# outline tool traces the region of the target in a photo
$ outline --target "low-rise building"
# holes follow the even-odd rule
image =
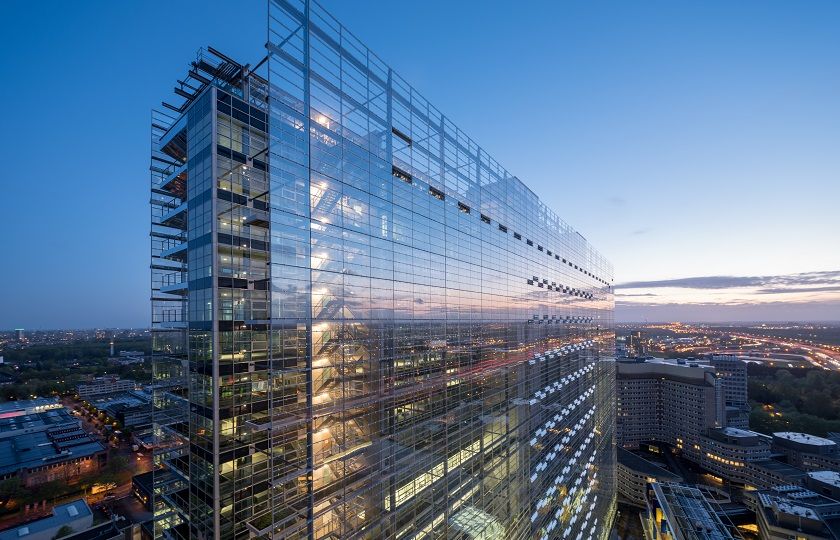
[[[0,479],[19,477],[25,486],[32,487],[48,481],[59,480],[70,482],[85,474],[98,471],[107,461],[107,449],[82,429],[80,421],[61,408],[30,414],[19,414],[0,419]]]
[[[679,483],[652,483],[648,492],[646,511],[642,518],[644,528],[645,538],[649,540],[735,540],[733,534],[720,518],[717,511],[699,489]]]
[[[59,403],[58,398],[36,398],[28,400],[9,401],[0,404],[0,419],[43,412],[49,410],[60,409],[64,407]]]
[[[783,485],[802,485],[806,476],[805,471],[775,459],[769,459],[746,463],[745,466],[747,479],[745,483],[746,487],[754,489],[767,489],[774,486]]]
[[[840,448],[836,441],[804,433],[792,432],[775,432],[773,436],[772,446],[774,451],[785,455],[788,463],[806,471],[833,470],[840,469]]]
[[[0,411],[0,441],[43,431],[68,427],[77,428],[80,424],[79,420],[71,415],[68,410],[59,405],[58,408],[34,406],[28,406],[24,403],[22,407],[12,410],[7,407]]]
[[[840,538],[840,502],[834,500],[798,486],[786,486],[782,485],[765,490],[745,492],[745,502],[755,513],[761,540],[835,540]]]
[[[97,377],[88,382],[77,384],[77,394],[82,399],[89,400],[96,397],[122,392],[127,392],[133,390],[136,386],[134,381],[129,379],[122,379],[118,376],[107,376]]]
[[[815,471],[807,473],[805,480],[805,484],[810,490],[838,501],[840,501],[840,472],[836,471]]]
[[[73,532],[79,532],[90,528],[93,523],[93,513],[84,498],[64,504],[56,505],[51,515],[43,518],[20,525],[15,526],[0,532],[0,540],[52,540],[62,528],[66,528]]]
[[[738,483],[751,485],[752,479],[751,470],[745,466],[749,463],[769,460],[771,456],[771,449],[770,438],[756,432],[730,427],[709,430],[705,436],[701,436],[699,443],[701,454],[698,463],[705,469],[722,478]]]
[[[623,448],[617,448],[616,481],[618,494],[623,502],[644,508],[646,504],[648,484],[659,482],[681,482],[683,478]]]
[[[96,409],[103,412],[127,428],[137,428],[150,427],[152,420],[151,395],[141,391],[132,391],[130,392],[122,392],[95,399],[90,402]]]

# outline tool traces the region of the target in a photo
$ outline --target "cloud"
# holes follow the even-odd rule
[[[706,276],[647,281],[641,281],[629,282],[616,285],[617,289],[679,288],[716,290],[723,289],[749,287],[763,287],[765,291],[787,288],[795,288],[799,286],[820,285],[827,287],[840,286],[840,271],[820,271],[814,272],[769,276]]]
[[[611,196],[606,198],[607,202],[615,206],[624,206],[626,202],[626,201],[623,197],[617,196]]]
[[[684,304],[674,303],[660,304],[616,302],[615,322],[646,322],[669,321],[694,322],[741,322],[764,321],[812,321],[835,322],[840,320],[840,301],[814,302],[770,302],[762,304],[736,303],[722,305],[717,303]]]
[[[640,229],[632,230],[631,235],[637,236],[646,234],[650,232],[652,230],[649,228],[642,228]]]
[[[653,293],[625,293],[617,292],[616,291],[615,296],[620,297],[655,297],[659,295],[657,295]]]
[[[760,289],[755,292],[759,294],[775,294],[798,293],[825,292],[831,292],[840,291],[840,285],[830,285],[832,286],[814,287],[781,287]]]

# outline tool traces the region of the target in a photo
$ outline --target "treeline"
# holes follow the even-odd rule
[[[63,395],[74,391],[76,384],[96,376],[107,374],[136,380],[142,383],[151,381],[151,368],[148,362],[138,364],[118,365],[108,362],[109,347],[107,342],[52,345],[40,345],[24,349],[4,352],[6,363],[0,366],[0,402],[25,399],[35,396]],[[143,350],[147,352],[148,339],[134,339],[115,343],[116,350]]]
[[[750,366],[748,382],[749,398],[753,405],[750,418],[750,428],[767,434],[776,431],[799,431],[822,436],[830,432],[840,432],[840,372],[812,369],[776,369],[764,367],[760,369]]]

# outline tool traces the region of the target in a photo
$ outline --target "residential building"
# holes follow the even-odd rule
[[[64,504],[60,504],[55,506],[51,515],[43,518],[10,528],[0,532],[0,540],[53,540],[61,529],[66,527],[75,532],[79,532],[90,528],[93,523],[93,514],[91,509],[83,498]]]
[[[105,395],[134,390],[136,385],[135,381],[127,379],[122,379],[118,376],[114,375],[106,375],[108,376],[95,377],[90,381],[83,383],[77,384],[77,393],[80,399],[88,400]]]
[[[152,114],[152,304],[156,460],[164,465],[154,476],[156,538],[550,538],[607,538],[614,512],[614,425],[613,300],[611,265],[532,193],[313,1],[270,0],[268,56],[251,67],[210,48],[200,54],[177,89],[178,102]]]

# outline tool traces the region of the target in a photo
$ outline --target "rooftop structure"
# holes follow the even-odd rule
[[[53,540],[58,532],[63,527],[70,527],[74,532],[79,532],[91,527],[93,523],[93,513],[84,498],[64,504],[56,505],[53,510],[52,515],[21,525],[10,528],[0,532],[0,540]]]

